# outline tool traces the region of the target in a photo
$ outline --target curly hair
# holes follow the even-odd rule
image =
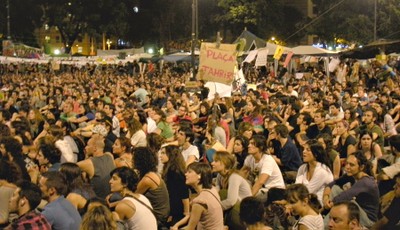
[[[16,183],[22,180],[22,173],[20,168],[16,163],[9,161],[5,159],[1,159],[0,162],[0,179],[6,180],[7,182],[12,183]]]
[[[156,153],[152,151],[149,147],[136,147],[133,152],[134,166],[139,172],[141,178],[146,174],[149,172],[157,172],[158,161],[158,157]]]
[[[116,168],[110,172],[110,174],[111,178],[114,174],[118,176],[121,180],[121,183],[127,187],[130,191],[134,192],[136,191],[139,180],[139,177],[137,173],[132,169],[128,167],[124,166],[122,167],[120,167]]]
[[[21,143],[15,138],[11,136],[4,136],[0,138],[0,145],[4,145],[4,147],[6,151],[7,154],[9,154],[14,158],[23,158],[23,147]]]

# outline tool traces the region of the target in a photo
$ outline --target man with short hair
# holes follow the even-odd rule
[[[187,166],[193,162],[198,161],[200,156],[199,155],[199,151],[197,147],[198,146],[193,145],[194,137],[194,132],[188,127],[182,127],[184,128],[180,128],[176,135],[177,135],[176,140],[177,138],[178,145],[181,146],[182,152],[181,152],[185,161]]]
[[[364,123],[366,126],[366,130],[372,133],[372,137],[373,141],[377,143],[381,148],[382,152],[384,152],[384,133],[381,127],[375,123],[378,118],[378,115],[375,109],[373,108],[368,108],[364,111],[363,118]]]
[[[90,180],[91,185],[97,196],[104,198],[110,193],[110,186],[109,182],[110,178],[110,172],[115,168],[114,159],[111,153],[107,152],[105,154],[104,149],[105,147],[104,136],[102,136],[98,133],[94,133],[87,143],[85,150],[88,158],[84,160],[77,163],[81,170],[85,172]]]
[[[285,189],[285,185],[282,174],[277,164],[274,160],[270,155],[264,153],[266,149],[266,140],[264,136],[260,135],[253,135],[249,142],[248,149],[248,155],[244,161],[244,165],[241,170],[242,175],[250,175],[250,179],[252,182],[252,194],[257,197],[261,200],[265,202],[267,197],[268,190],[274,187],[281,188]]]
[[[279,141],[281,147],[278,152],[273,155],[271,155],[279,166],[285,176],[286,182],[293,182],[296,177],[298,169],[302,163],[302,158],[301,160],[300,154],[296,146],[293,141],[289,136],[288,128],[283,124],[279,124],[275,126],[273,131],[271,131],[270,135],[275,136],[275,140]]]
[[[342,202],[335,204],[334,205],[331,209],[329,215],[329,224],[328,226],[330,230],[359,230],[364,229],[360,224],[360,211],[358,206],[354,203],[346,201],[347,202]]]
[[[116,116],[115,114],[116,110],[115,106],[112,104],[108,103],[104,106],[103,110],[106,114],[108,117],[112,118],[112,132],[117,136],[115,137],[120,137],[120,124],[119,120]]]
[[[6,230],[17,229],[32,229],[51,230],[51,226],[43,214],[34,210],[37,208],[41,201],[42,194],[40,188],[36,185],[28,181],[24,181],[18,184],[9,202],[9,207],[10,213],[17,213],[19,217],[13,221],[9,226],[5,228]]]
[[[72,230],[79,229],[81,221],[81,217],[77,209],[61,194],[65,194],[66,190],[66,183],[65,179],[60,172],[56,171],[49,172],[43,173],[39,181],[39,186],[42,193],[42,198],[46,200],[49,203],[43,209],[42,213],[46,218],[49,222],[53,230],[63,230],[68,229]]]

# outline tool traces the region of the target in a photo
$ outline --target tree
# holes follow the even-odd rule
[[[333,41],[337,38],[340,38],[357,43],[366,44],[372,41],[374,36],[373,32],[374,24],[374,0],[354,0],[350,1],[345,1],[328,13],[322,16],[309,28],[308,32],[319,36],[322,40]],[[392,38],[399,37],[399,32],[395,30],[399,27],[400,13],[399,0],[378,0],[377,11],[377,38]],[[340,1],[333,2],[330,0],[313,0],[318,10],[317,15],[320,16],[327,10]]]

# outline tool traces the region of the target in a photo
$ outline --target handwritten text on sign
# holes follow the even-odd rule
[[[200,79],[227,84],[231,84],[234,78],[234,70],[236,63],[236,49],[228,50],[223,50],[206,46],[203,46],[201,52],[200,58],[199,75]]]

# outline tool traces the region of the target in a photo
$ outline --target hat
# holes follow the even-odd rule
[[[95,134],[95,133],[99,134],[104,137],[106,137],[108,133],[108,132],[104,125],[99,124],[95,126],[92,129],[92,133]]]

